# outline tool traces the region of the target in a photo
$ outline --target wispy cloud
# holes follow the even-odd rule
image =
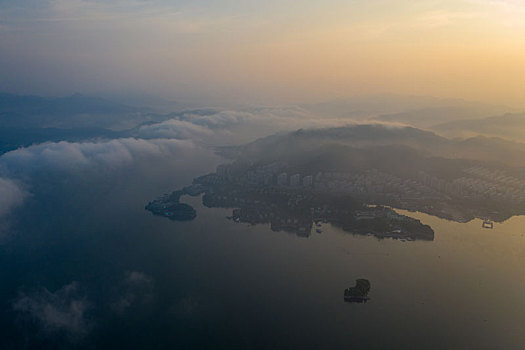
[[[123,313],[131,307],[140,303],[148,303],[152,301],[154,297],[154,279],[145,273],[138,271],[127,271],[119,289],[121,294],[118,299],[111,304],[111,308],[118,313]]]
[[[90,331],[92,325],[87,318],[87,314],[90,304],[85,297],[80,294],[78,283],[73,282],[53,292],[45,288],[41,288],[31,293],[21,293],[17,299],[12,305],[14,310],[20,313],[21,317],[26,318],[35,323],[38,331],[46,335],[54,335],[60,332],[65,332],[69,338],[74,340],[84,336]]]

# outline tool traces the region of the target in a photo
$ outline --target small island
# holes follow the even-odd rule
[[[155,200],[150,202],[146,205],[145,209],[153,213],[154,215],[163,216],[176,221],[192,221],[196,216],[196,210],[188,204],[180,203],[180,197],[183,195],[198,196],[204,189],[197,186],[189,186],[181,190],[175,191],[173,193],[164,195]]]
[[[370,282],[366,279],[356,279],[356,286],[345,289],[344,294],[344,301],[352,303],[366,303],[370,299],[368,295],[371,286]]]

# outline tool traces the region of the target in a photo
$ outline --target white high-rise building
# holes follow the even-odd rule
[[[281,173],[281,174],[277,176],[277,185],[281,186],[285,186],[287,185],[287,181],[288,177],[286,173]]]
[[[295,174],[290,177],[290,186],[293,187],[299,187],[301,184],[301,178],[300,174]]]
[[[313,177],[311,176],[305,176],[303,179],[302,184],[303,182],[303,187],[311,187],[313,184]]]

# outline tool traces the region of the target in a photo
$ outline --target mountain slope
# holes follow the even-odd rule
[[[432,130],[442,134],[446,134],[459,137],[479,134],[489,136],[495,136],[502,137],[523,142],[525,142],[525,113],[520,113],[516,114],[507,114],[499,116],[476,120],[460,120],[439,124],[431,127]]]
[[[219,151],[224,155],[234,158],[269,160],[276,157],[289,159],[315,153],[321,148],[343,146],[361,150],[382,148],[386,151],[390,149],[394,150],[393,158],[405,158],[412,152],[429,157],[441,157],[451,159],[476,160],[478,161],[502,164],[513,167],[525,167],[525,160],[521,159],[525,151],[525,144],[505,140],[498,138],[478,137],[467,139],[449,139],[439,136],[432,132],[410,127],[392,127],[377,124],[373,125],[357,125],[335,128],[308,130],[300,130],[290,133],[278,134],[257,140],[244,146],[223,148]]]

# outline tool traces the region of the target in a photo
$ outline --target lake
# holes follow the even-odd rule
[[[522,274],[525,263],[525,217],[516,217],[490,230],[482,229],[480,219],[463,225],[419,213],[400,212],[417,218],[435,230],[435,240],[407,242],[351,234],[329,224],[323,224],[321,235],[313,231],[308,239],[290,233],[270,231],[269,225],[252,226],[225,219],[232,210],[203,208],[199,198],[184,196],[181,200],[195,207],[198,217],[192,222],[175,222],[152,215],[143,208],[148,199],[190,183],[192,172],[178,177],[161,176],[163,180],[134,178],[97,197],[80,187],[75,197],[57,193],[45,203],[38,196],[24,208],[24,214],[16,225],[16,237],[3,244],[0,265],[3,278],[0,295],[5,312],[1,318],[3,348],[53,348],[70,347],[90,349],[109,347],[146,349],[273,349],[278,348],[337,349],[525,349],[525,279]],[[77,332],[52,331],[12,307],[23,295],[35,299],[35,292],[45,287],[51,294],[73,282],[78,286],[74,297],[86,304],[82,319],[85,330]],[[343,290],[353,285],[359,277],[371,281],[370,301],[364,305],[343,302]]]

